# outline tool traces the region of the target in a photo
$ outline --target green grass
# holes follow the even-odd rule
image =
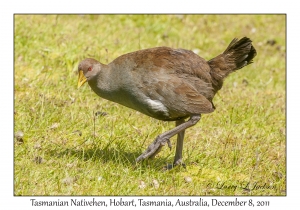
[[[15,15],[14,57],[15,61],[14,93],[14,130],[24,132],[24,143],[15,140],[14,153],[14,195],[286,195],[286,185],[285,87],[286,83],[285,58],[285,15],[279,15],[41,15]],[[77,65],[83,58],[92,57],[106,64],[122,54],[141,49],[159,46],[168,46],[176,48],[197,49],[201,58],[210,59],[224,51],[233,37],[250,36],[258,53],[253,64],[229,76],[226,80],[223,87],[215,97],[214,102],[217,108],[214,113],[204,115],[197,125],[187,130],[184,145],[184,158],[187,168],[179,167],[163,172],[162,167],[173,161],[176,139],[172,138],[173,149],[164,148],[155,159],[135,165],[134,161],[159,134],[174,127],[174,123],[158,121],[135,111],[97,97],[86,84],[77,90]],[[93,113],[98,111],[105,112],[106,116],[97,116],[94,120]],[[151,183],[155,178],[159,183],[159,188],[155,188]],[[147,185],[144,189],[139,188],[141,180]],[[184,177],[191,177],[193,182],[187,183]],[[274,45],[267,44],[268,40],[276,40]],[[242,189],[249,182],[249,190]]]

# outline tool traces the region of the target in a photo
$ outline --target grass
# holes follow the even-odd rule
[[[14,104],[14,130],[24,132],[23,143],[15,139],[14,150],[14,195],[286,195],[285,84],[285,45],[285,15],[15,15],[15,32],[14,43],[15,51]],[[253,64],[229,76],[213,101],[217,108],[213,114],[204,115],[197,125],[187,130],[184,145],[184,158],[187,168],[179,167],[163,172],[162,167],[173,161],[175,146],[171,152],[166,146],[156,158],[135,165],[134,161],[159,134],[174,127],[174,123],[155,120],[133,110],[97,97],[86,84],[77,90],[77,67],[79,62],[86,57],[92,57],[106,63],[125,53],[141,49],[159,46],[166,46],[196,50],[201,57],[210,59],[224,51],[233,37],[250,36],[258,53]],[[108,115],[94,117],[94,113],[99,111]],[[158,189],[152,185],[153,180],[157,180],[159,184]],[[193,180],[187,183],[184,177],[189,177]],[[140,188],[141,181],[145,183],[146,188]],[[175,145],[175,137],[170,141]]]

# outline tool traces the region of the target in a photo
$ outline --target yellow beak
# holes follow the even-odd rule
[[[82,70],[80,70],[78,76],[78,88],[80,88],[87,80],[87,79],[84,75]]]

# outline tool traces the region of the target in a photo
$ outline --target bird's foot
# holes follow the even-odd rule
[[[158,136],[152,144],[148,146],[148,147],[143,154],[140,155],[136,160],[136,162],[139,162],[145,159],[150,158],[154,158],[160,151],[163,146],[167,143],[171,151],[172,147],[170,140],[168,139],[170,138],[164,138],[160,136]]]
[[[182,167],[186,168],[185,162],[184,164],[181,158],[180,159],[174,160],[173,166],[184,166]]]
[[[178,160],[172,164],[167,164],[167,165],[163,167],[163,171],[171,170],[172,169],[177,166],[182,166],[185,170],[186,166],[185,163],[183,163],[182,159],[180,159]]]

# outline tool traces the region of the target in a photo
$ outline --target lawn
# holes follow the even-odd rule
[[[14,195],[286,195],[286,66],[286,15],[14,15],[14,129],[18,136],[22,132],[21,138],[14,138]],[[208,60],[223,52],[233,38],[250,37],[257,51],[254,63],[230,75],[225,81],[223,87],[214,98],[215,112],[203,115],[199,123],[186,131],[183,154],[184,161],[187,167],[178,167],[168,171],[162,170],[168,163],[172,163],[175,151],[176,138],[171,139],[174,148],[170,151],[167,146],[154,158],[135,165],[135,160],[158,135],[174,127],[174,122],[164,122],[156,120],[130,109],[98,97],[87,84],[77,90],[77,71],[78,63],[85,58],[92,57],[106,64],[122,54],[142,49],[160,46],[189,49]]]

